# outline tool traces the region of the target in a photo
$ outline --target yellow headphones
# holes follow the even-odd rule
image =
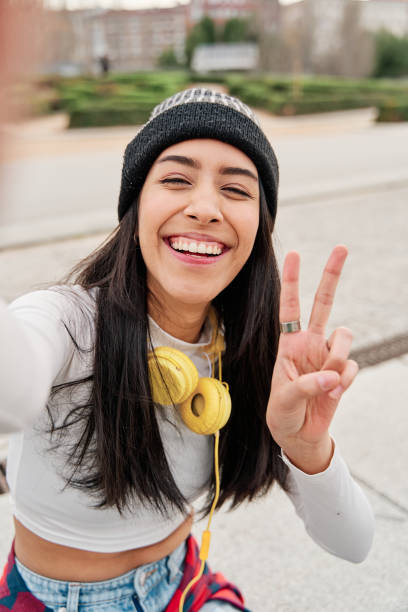
[[[213,307],[209,312],[209,318],[212,325],[212,338],[210,344],[204,350],[211,359],[211,377],[200,378],[196,366],[182,351],[168,347],[159,347],[148,353],[148,364],[149,378],[153,401],[161,405],[178,404],[183,421],[187,427],[195,433],[215,436],[214,455],[215,483],[215,493],[207,524],[207,529],[203,532],[199,556],[201,563],[199,572],[190,582],[181,595],[179,606],[179,612],[183,612],[186,595],[191,588],[202,576],[209,551],[210,541],[210,527],[213,514],[219,498],[220,488],[220,481],[218,451],[219,447],[219,431],[228,421],[231,411],[231,400],[227,383],[222,381],[222,353],[225,348],[223,336],[219,333],[218,318]],[[215,377],[215,359],[218,358],[219,374],[219,381]]]
[[[222,382],[221,354],[224,349],[224,343],[222,335],[218,331],[218,323],[215,311],[211,309],[209,315],[210,320],[213,324],[213,330],[212,339],[206,351],[212,360],[212,377],[206,377],[200,378],[196,366],[184,353],[179,350],[168,347],[159,347],[148,353],[148,365],[150,385],[154,402],[163,405],[178,404],[183,421],[187,427],[195,433],[209,435],[214,434],[225,425],[229,418],[231,410],[231,401],[227,383]],[[219,380],[214,378],[215,360],[217,356],[219,364]]]

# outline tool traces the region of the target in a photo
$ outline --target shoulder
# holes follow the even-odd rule
[[[91,314],[96,311],[96,303],[97,289],[87,290],[78,285],[56,285],[44,290],[39,290],[27,293],[18,297],[9,304],[8,308],[16,314],[42,312],[52,317],[64,319],[64,318],[78,315],[80,312]]]
[[[68,336],[86,339],[88,344],[93,335],[97,297],[97,289],[87,290],[78,285],[57,285],[47,289],[30,292],[19,297],[8,305],[9,310],[23,323],[44,334],[58,333],[65,335],[68,330]]]

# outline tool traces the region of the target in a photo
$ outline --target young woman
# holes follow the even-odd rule
[[[307,330],[301,331],[298,291],[299,257],[294,251],[285,258],[281,289],[271,239],[276,214],[278,174],[277,158],[251,110],[235,98],[203,89],[191,89],[162,102],[126,149],[119,202],[119,225],[106,242],[75,269],[70,283],[22,296],[0,313],[0,429],[12,433],[8,462],[8,478],[14,506],[15,540],[0,588],[0,608],[6,610],[129,611],[225,610],[244,609],[241,593],[220,574],[213,574],[199,559],[198,548],[190,534],[193,517],[192,503],[206,491],[208,495],[204,511],[209,514],[212,503],[236,505],[268,492],[275,481],[288,493],[313,540],[331,553],[358,563],[366,557],[372,541],[373,513],[357,484],[353,481],[330,436],[329,426],[340,399],[357,374],[357,364],[348,358],[352,333],[341,327],[326,341],[325,329],[347,249],[341,246],[334,248],[322,276]],[[193,381],[183,399],[177,390],[191,374]],[[206,433],[198,433],[204,418],[211,421]],[[218,450],[220,475],[218,503]]]

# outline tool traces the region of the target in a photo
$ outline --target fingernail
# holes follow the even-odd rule
[[[330,397],[333,399],[339,399],[341,396],[344,390],[343,386],[341,385],[339,385],[329,393],[329,397]]]
[[[326,391],[332,388],[336,381],[337,380],[338,380],[335,374],[325,373],[327,374],[320,374],[318,377],[318,381],[320,386],[322,390]]]

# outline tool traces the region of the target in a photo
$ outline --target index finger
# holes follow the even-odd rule
[[[300,258],[299,254],[292,250],[285,258],[283,269],[280,300],[280,305],[279,318],[281,323],[300,320],[299,288],[299,280]]]
[[[342,245],[338,245],[333,250],[324,269],[320,283],[316,293],[308,327],[311,332],[323,334],[333,305],[335,293],[344,263],[348,253],[347,248]]]

